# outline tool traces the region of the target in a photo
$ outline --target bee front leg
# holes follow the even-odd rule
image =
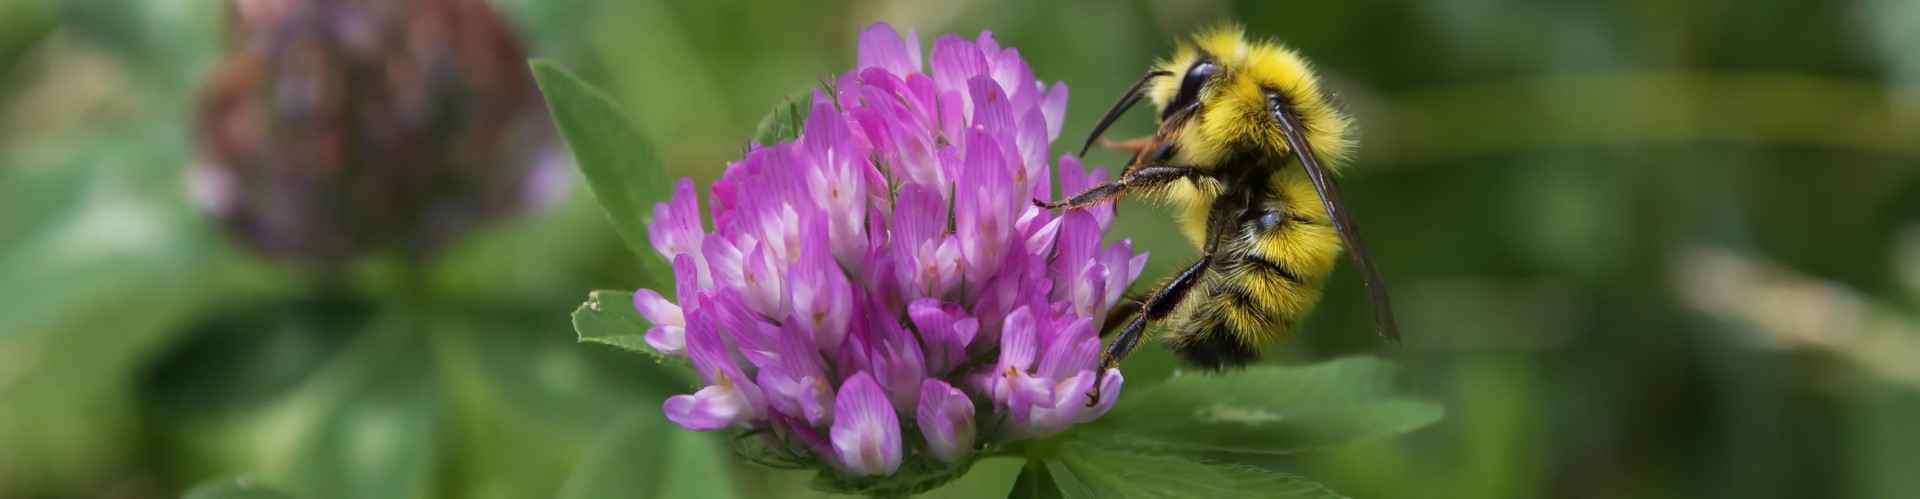
[[[1150,146],[1153,142],[1154,136],[1150,135],[1124,141],[1114,141],[1103,136],[1097,139],[1098,144],[1103,148],[1131,153],[1136,155],[1141,151]]]
[[[1186,178],[1209,175],[1209,171],[1187,166],[1148,166],[1133,170],[1117,180],[1093,186],[1070,197],[1064,201],[1050,203],[1035,200],[1033,205],[1046,209],[1066,208],[1077,209],[1107,201],[1119,195],[1129,188],[1152,188]]]

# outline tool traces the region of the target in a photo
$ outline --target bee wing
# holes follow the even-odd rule
[[[1333,176],[1323,168],[1307,140],[1300,119],[1284,101],[1276,101],[1273,113],[1280,124],[1284,136],[1315,188],[1354,264],[1360,273],[1371,299],[1374,315],[1382,336],[1397,344],[1401,341],[1385,284],[1374,265],[1369,250],[1357,224],[1352,218]]]

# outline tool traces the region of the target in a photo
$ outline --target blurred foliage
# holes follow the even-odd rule
[[[743,148],[767,107],[852,63],[855,29],[880,19],[930,35],[991,29],[1048,80],[1066,80],[1073,90],[1066,130],[1084,130],[1143,67],[1191,29],[1227,18],[1296,46],[1330,76],[1364,129],[1363,148],[1343,187],[1395,292],[1408,344],[1394,349],[1375,340],[1359,283],[1336,276],[1323,306],[1276,363],[1375,351],[1405,364],[1415,392],[1444,402],[1448,419],[1422,432],[1269,463],[1357,497],[1920,497],[1920,383],[1896,368],[1917,365],[1915,315],[1920,313],[1920,66],[1920,7],[1910,0],[1691,2],[1072,0],[1053,2],[498,0],[535,56],[556,58],[608,91],[665,159],[668,175],[708,182]],[[244,476],[292,495],[499,497],[591,496],[621,476],[613,462],[711,452],[682,437],[653,441],[660,398],[688,387],[633,356],[570,340],[567,316],[587,289],[634,289],[647,276],[582,188],[555,208],[497,224],[465,239],[431,269],[371,261],[344,290],[315,291],[229,242],[187,202],[179,175],[193,160],[187,113],[220,42],[216,0],[0,0],[0,497],[174,497],[198,482]],[[1116,231],[1154,253],[1146,275],[1163,275],[1192,256],[1160,206],[1128,201]],[[1015,460],[987,461],[941,496],[972,497],[1051,477]],[[728,484],[745,498],[804,490],[808,476],[727,464]],[[1147,386],[1176,369],[1170,356],[1150,346],[1128,364],[1128,385]],[[1131,115],[1114,128],[1117,136],[1145,133],[1149,118]],[[1117,169],[1119,153],[1095,152],[1091,162]]]

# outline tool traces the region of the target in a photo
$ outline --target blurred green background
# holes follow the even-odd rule
[[[608,91],[659,147],[671,174],[709,183],[741,149],[759,117],[787,93],[852,66],[857,29],[880,20],[930,36],[990,29],[1027,59],[1042,80],[1066,80],[1073,93],[1061,153],[1147,65],[1193,29],[1227,19],[1297,47],[1326,73],[1364,129],[1362,153],[1342,185],[1396,294],[1406,345],[1393,348],[1375,339],[1361,286],[1343,263],[1320,310],[1276,362],[1296,363],[1366,352],[1405,362],[1417,392],[1444,401],[1448,418],[1414,434],[1305,457],[1283,466],[1356,497],[1920,497],[1920,279],[1920,2],[1900,0],[1693,2],[1464,0],[1025,2],[496,0],[531,55],[556,59]],[[805,474],[764,471],[724,460],[720,443],[664,427],[659,401],[691,387],[638,356],[576,343],[566,315],[593,289],[628,289],[660,282],[627,253],[583,187],[553,205],[472,231],[431,263],[376,258],[324,289],[236,244],[189,203],[182,174],[197,160],[192,117],[197,90],[224,45],[219,0],[0,0],[0,497],[170,497],[201,481],[241,476],[309,497],[614,497],[715,492],[808,497]],[[1133,238],[1154,254],[1145,275],[1161,276],[1193,256],[1161,208],[1129,200],[1113,237]],[[1020,463],[987,462],[945,496],[1003,495]],[[1129,386],[1166,377],[1175,363],[1156,346],[1128,364]],[[1115,136],[1146,133],[1151,120],[1140,112],[1117,125]],[[1101,150],[1090,162],[1114,170],[1124,158]],[[424,286],[393,286],[392,275],[417,276]]]

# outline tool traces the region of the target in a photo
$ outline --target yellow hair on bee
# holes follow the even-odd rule
[[[1174,205],[1183,232],[1203,254],[1120,314],[1132,314],[1102,357],[1111,368],[1131,353],[1154,323],[1165,326],[1164,344],[1191,364],[1212,369],[1243,366],[1258,359],[1262,350],[1292,335],[1319,302],[1325,284],[1342,252],[1349,250],[1372,298],[1383,336],[1398,340],[1384,284],[1331,176],[1354,153],[1354,124],[1336,108],[1308,61],[1278,42],[1249,40],[1239,26],[1224,25],[1200,32],[1131,86],[1094,128],[1089,145],[1144,95],[1156,107],[1158,128],[1152,135],[1113,146],[1136,153],[1121,179],[1091,187],[1062,202],[1040,205],[1078,207],[1134,191]],[[1099,384],[1088,395],[1098,401]]]
[[[1353,123],[1330,102],[1309,62],[1277,42],[1248,40],[1240,26],[1226,25],[1202,31],[1154,68],[1173,76],[1154,79],[1145,90],[1160,112],[1174,103],[1196,64],[1211,63],[1218,69],[1193,96],[1200,112],[1185,122],[1173,139],[1176,150],[1167,163],[1218,171],[1231,168],[1271,168],[1259,205],[1244,209],[1285,219],[1278,226],[1231,221],[1208,273],[1168,318],[1166,343],[1188,360],[1204,366],[1238,365],[1254,359],[1263,347],[1273,345],[1290,336],[1318,303],[1324,285],[1343,249],[1340,237],[1314,186],[1300,167],[1288,165],[1295,154],[1275,114],[1274,95],[1297,116],[1307,144],[1323,166],[1332,171],[1349,161],[1355,146]],[[1220,196],[1238,195],[1216,178],[1199,178],[1158,188],[1159,198],[1175,206],[1183,233],[1200,249],[1206,245],[1210,217]]]
[[[1176,94],[1188,69],[1205,58],[1222,67],[1221,83],[1207,87],[1198,98],[1207,105],[1178,143],[1180,148],[1171,163],[1198,166],[1220,165],[1235,148],[1254,148],[1276,151],[1291,151],[1269,112],[1265,92],[1268,88],[1287,96],[1303,120],[1309,145],[1327,168],[1337,171],[1348,162],[1355,147],[1355,126],[1328,101],[1310,64],[1295,52],[1274,42],[1248,42],[1240,25],[1224,24],[1198,32],[1190,43],[1182,43],[1172,58],[1158,62],[1155,68],[1175,77],[1155,79],[1146,90],[1156,110],[1163,110]],[[1212,200],[1221,186],[1207,183],[1184,182],[1165,187],[1163,197],[1179,211],[1183,233],[1199,248],[1203,243]],[[1275,179],[1276,188],[1288,194],[1302,193],[1288,198],[1323,222],[1328,218],[1319,205],[1319,197],[1297,170],[1287,170]],[[1306,190],[1285,187],[1281,183],[1297,183]]]
[[[1304,122],[1308,142],[1327,168],[1336,170],[1348,162],[1355,145],[1353,123],[1329,102],[1310,63],[1290,49],[1276,42],[1248,40],[1240,26],[1228,24],[1201,31],[1191,42],[1181,44],[1173,57],[1157,63],[1156,69],[1171,73],[1174,77],[1155,79],[1146,90],[1156,109],[1164,109],[1175,96],[1189,67],[1205,59],[1221,67],[1220,82],[1203,90],[1199,100],[1208,103],[1194,128],[1185,132],[1196,136],[1181,142],[1183,148],[1175,163],[1203,165],[1219,164],[1236,147],[1257,147],[1284,152],[1291,149],[1275,125],[1267,104],[1266,92],[1270,90],[1285,95]]]

